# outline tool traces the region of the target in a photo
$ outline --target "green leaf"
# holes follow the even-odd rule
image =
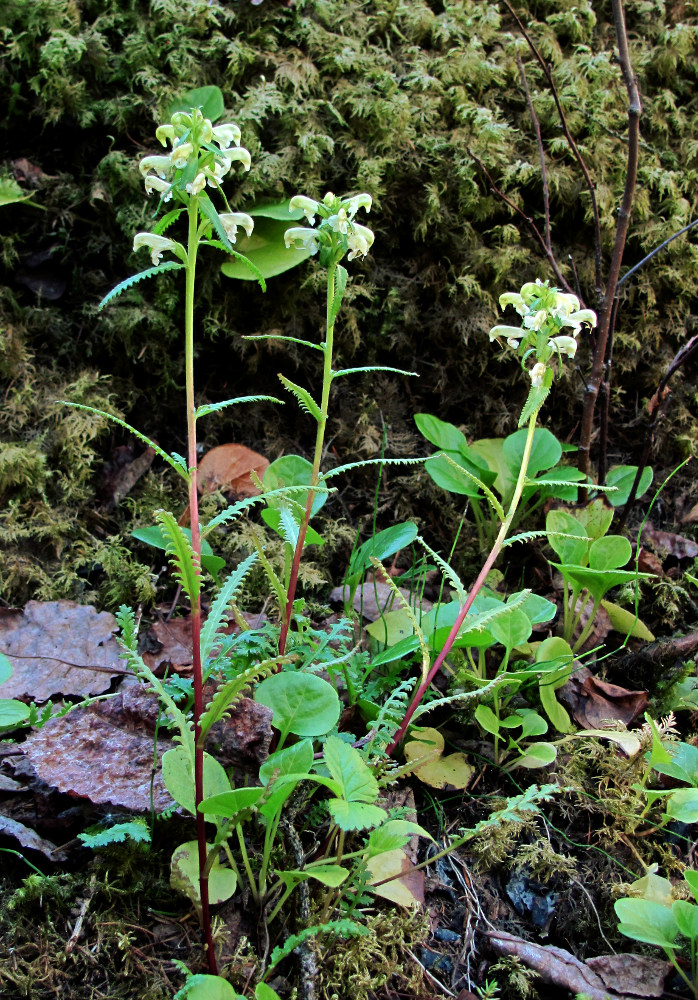
[[[379,794],[378,782],[368,766],[356,749],[337,737],[329,737],[325,742],[323,749],[325,763],[332,777],[338,784],[343,798],[350,802],[360,802],[371,803],[375,801]]]
[[[690,824],[698,822],[698,788],[686,788],[674,791],[667,800],[666,805],[666,814],[673,819],[683,823]]]
[[[501,616],[491,622],[488,630],[495,640],[505,646],[508,651],[526,642],[532,633],[532,625],[528,617],[522,609],[517,607],[512,609],[510,613]]]
[[[549,544],[565,564],[585,564],[590,541],[583,526],[574,516],[563,510],[550,510],[546,517],[546,530]]]
[[[414,649],[419,645],[417,638],[414,634],[414,628],[409,612],[403,607],[395,610],[383,613],[379,619],[366,626],[366,631],[370,636],[388,647],[393,647],[412,638],[415,644]]]
[[[585,588],[592,596],[595,602],[599,603],[608,590],[621,584],[651,578],[653,574],[639,573],[628,570],[598,570],[572,565],[567,565],[552,563],[550,564],[560,571],[566,580],[570,580],[577,585]]]
[[[525,427],[533,416],[538,413],[550,392],[550,387],[545,385],[537,386],[532,385],[518,421],[519,428]],[[549,368],[545,375],[552,375],[552,371]]]
[[[343,799],[328,799],[328,810],[335,823],[344,831],[353,831],[369,829],[378,825],[386,820],[387,814],[384,809],[376,805],[359,802],[349,802]]]
[[[333,326],[340,309],[347,285],[348,277],[348,272],[342,265],[338,264],[335,271],[335,280],[334,293],[331,304],[329,305],[327,323],[329,328]]]
[[[497,735],[500,730],[500,723],[497,717],[490,707],[480,703],[476,708],[474,714],[475,719],[481,728],[492,735]]]
[[[440,450],[451,452],[468,451],[468,446],[465,436],[455,425],[441,420],[435,416],[424,413],[417,413],[413,417],[419,431],[426,439]]]
[[[193,604],[198,599],[200,592],[200,577],[197,571],[197,556],[192,547],[191,540],[191,534],[187,537],[173,515],[167,511],[161,510],[156,512],[155,517],[161,526],[167,542],[165,551],[171,563],[174,575]]]
[[[346,880],[349,874],[347,870],[338,865],[327,864],[318,865],[302,870],[276,871],[277,875],[287,887],[294,886],[311,878],[328,887],[336,888]]]
[[[395,373],[407,376],[419,377],[418,373],[405,370],[389,366],[375,365],[371,366],[361,366],[353,368],[342,369],[332,372],[332,380],[352,374],[362,373],[387,372]]]
[[[284,240],[285,231],[293,225],[293,220],[287,221],[269,217],[262,217],[255,221],[255,228],[250,237],[244,236],[238,239],[236,246],[240,254],[253,265],[265,280],[281,274],[307,260],[310,255],[309,250],[294,248],[287,249]],[[253,280],[254,276],[248,267],[239,259],[225,262],[220,269],[227,278],[246,281]],[[250,214],[256,214],[254,210]]]
[[[264,789],[257,787],[244,787],[225,791],[206,797],[201,803],[199,807],[200,812],[206,815],[214,815],[223,817],[227,819],[235,819],[241,814],[248,814],[263,794]]]
[[[427,459],[425,463],[425,469],[435,483],[449,492],[476,498],[480,496],[481,491],[487,495],[501,520],[505,519],[501,506],[482,479],[478,474],[479,470],[474,464],[470,463],[459,453],[453,453],[441,452]]]
[[[306,459],[300,456],[291,454],[282,456],[270,464],[265,471],[262,481],[265,489],[264,500],[272,508],[282,501],[267,495],[283,487],[310,486],[312,471],[312,464]],[[320,486],[314,497],[311,512],[312,517],[322,508],[327,499],[327,488]],[[303,492],[296,491],[291,495],[304,510],[307,503],[308,489]]]
[[[404,820],[390,820],[371,832],[366,845],[366,856],[370,858],[382,853],[402,848],[408,843],[412,836],[420,836],[433,840],[432,836],[417,823]]]
[[[349,919],[342,919],[335,921],[328,921],[322,924],[305,928],[297,934],[288,936],[283,946],[274,948],[271,954],[267,975],[271,972],[275,966],[300,945],[310,938],[323,934],[337,934],[343,937],[365,936],[370,933],[367,928]]]
[[[0,730],[6,730],[15,728],[25,722],[30,717],[30,707],[19,701],[14,699],[0,699]]]
[[[171,876],[170,880],[172,887],[188,896],[199,910],[200,906],[199,865],[197,841],[193,840],[179,845],[174,852],[171,859]],[[216,858],[209,873],[209,902],[214,905],[230,898],[235,892],[237,885],[237,877],[234,871],[221,865]],[[212,845],[208,844],[206,849],[211,850]]]
[[[137,540],[161,550],[166,551],[168,543],[166,536],[161,528],[156,525],[134,529],[130,535]],[[208,542],[202,538],[201,543],[201,561],[204,568],[215,577],[220,570],[225,566],[225,560],[213,554],[213,550]],[[187,528],[180,528],[186,539],[191,545],[191,530]]]
[[[222,624],[227,621],[226,615],[229,607],[245,578],[258,558],[258,553],[254,552],[245,558],[225,580],[216,598],[211,607],[201,632],[200,648],[201,652],[201,662],[205,666],[215,644],[218,631]],[[203,541],[202,546],[202,556],[204,544],[209,545]]]
[[[278,993],[265,983],[261,982],[255,986],[255,1000],[280,1000]]]
[[[495,438],[493,439],[478,439],[470,444],[470,453],[477,458],[482,459],[495,476],[493,486],[503,499],[509,499],[513,491],[517,475],[512,476],[512,471],[508,462],[505,458],[503,449],[504,439]]]
[[[7,174],[0,174],[0,207],[29,200],[33,196],[33,192],[25,193],[15,179]]]
[[[615,507],[621,506],[627,503],[637,470],[637,466],[618,465],[609,468],[606,478],[606,485],[616,487],[616,491],[609,494],[608,500]],[[647,465],[643,470],[638,487],[636,498],[640,498],[648,491],[653,479],[653,469]]]
[[[182,206],[181,208],[176,208],[168,212],[157,222],[152,231],[154,235],[162,235],[180,216],[185,210]]]
[[[529,744],[526,748],[526,752],[510,766],[514,768],[522,767],[530,769],[535,769],[548,766],[553,763],[557,755],[557,749],[553,744],[544,742]]]
[[[672,912],[680,934],[693,940],[698,939],[698,906],[687,901],[681,900],[676,900],[672,906]]]
[[[4,653],[0,652],[0,684],[10,679],[13,673],[13,669],[10,660]]]
[[[412,544],[417,536],[418,528],[414,522],[406,521],[389,527],[378,532],[366,541],[356,550],[351,559],[347,575],[347,581],[352,587],[351,578],[357,577],[357,586],[361,576],[371,564],[371,557],[375,558],[382,562],[398,552]]]
[[[121,294],[135,284],[141,281],[169,271],[179,270],[184,268],[184,264],[173,261],[166,261],[161,264],[138,273],[126,279],[113,288],[101,301],[98,306],[98,310],[102,309],[116,297]]]
[[[600,538],[608,532],[614,516],[614,510],[605,497],[598,497],[575,511],[575,516],[578,522],[584,527],[589,538],[595,540]]]
[[[145,820],[137,818],[128,822],[118,823],[110,827],[102,829],[90,830],[78,834],[78,837],[86,847],[94,849],[102,848],[111,844],[124,842],[128,839],[135,842],[150,843],[151,835],[148,825]]]
[[[266,218],[285,221],[285,222],[298,221],[304,218],[304,211],[301,209],[290,210],[290,199],[281,202],[269,203],[263,203],[246,210],[249,215],[256,218]]]
[[[532,476],[551,468],[559,463],[562,453],[562,448],[560,443],[554,435],[546,428],[538,428],[534,432],[533,442],[526,475]],[[505,438],[502,447],[503,456],[513,474],[518,475],[522,463],[528,431],[522,428]]]
[[[281,672],[266,679],[258,687],[255,693],[255,701],[272,709],[274,726],[285,736],[291,733],[303,737],[317,737],[329,732],[337,723],[341,709],[339,698],[331,684],[316,675],[287,672]]]
[[[196,419],[231,406],[243,403],[247,403],[263,401],[270,401],[284,406],[284,401],[280,400],[275,397],[266,395],[251,395],[226,400],[211,404],[205,404],[198,407],[195,414]]]
[[[295,395],[301,407],[319,423],[322,419],[322,413],[320,408],[317,403],[313,400],[309,392],[302,387],[294,383],[283,375],[279,374],[278,376],[284,387]]]
[[[204,117],[209,119],[212,123],[221,117],[225,109],[223,94],[219,87],[213,85],[209,85],[190,90],[169,104],[166,118],[170,119],[175,112],[182,112],[189,113],[196,108],[200,108]]]
[[[518,714],[522,716],[522,729],[521,738],[529,738],[535,736],[544,735],[548,730],[548,726],[545,720],[536,711],[520,709]]]
[[[568,467],[558,467],[552,470],[544,472],[533,480],[532,484],[540,493],[541,498],[553,498],[576,504],[578,498],[578,486],[574,485],[588,480],[587,476],[576,468]]]
[[[641,639],[648,642],[654,641],[655,637],[641,620],[632,612],[610,601],[602,600],[601,605],[607,612],[613,629],[618,632],[629,637]]]
[[[202,974],[195,974],[188,979],[184,987],[175,994],[173,1000],[244,1000],[227,981],[216,975]]]
[[[639,898],[618,899],[613,906],[620,923],[618,929],[624,935],[640,942],[656,945],[668,950],[676,948],[675,939],[678,933],[678,928],[672,910],[659,903]]]
[[[677,779],[691,785],[698,786],[698,748],[684,742],[671,742],[668,746],[671,752],[665,750],[666,756],[662,756],[656,752],[651,755],[650,764],[657,772]]]
[[[690,869],[684,871],[683,875],[685,880],[689,886],[695,899],[698,900],[698,871]]]
[[[63,400],[59,400],[60,404],[97,415],[101,416],[127,430],[154,450],[157,455],[165,461],[188,483],[189,479],[187,470],[182,468],[180,464],[170,455],[161,448],[152,440],[118,417],[105,411],[89,406]]]
[[[177,746],[162,755],[162,777],[168,792],[176,802],[191,814],[195,816],[195,797],[194,774],[191,757],[184,746]],[[230,784],[224,769],[217,760],[207,753],[204,753],[204,796],[208,798],[230,790]]]
[[[603,571],[617,569],[625,566],[631,557],[632,551],[629,539],[619,535],[608,535],[594,541],[591,545],[589,551],[589,564],[590,568]]]
[[[236,253],[216,209],[213,203],[207,194],[203,192],[198,196],[198,209],[203,222],[210,222],[220,241],[224,250],[231,254]]]
[[[259,771],[259,781],[265,786],[271,781],[275,774],[279,777],[291,774],[309,774],[314,759],[312,739],[304,739],[289,747],[273,753],[261,765]],[[289,782],[281,785],[277,788],[273,789],[269,797],[260,808],[261,813],[268,818],[272,817],[279,809],[292,793],[297,785]]]

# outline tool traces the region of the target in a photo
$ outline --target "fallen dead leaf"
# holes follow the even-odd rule
[[[20,822],[0,813],[0,836],[6,836],[15,840],[25,849],[37,851],[52,861],[66,861],[67,854],[51,842],[41,837],[33,830]]]
[[[389,585],[379,581],[368,580],[356,589],[352,603],[353,609],[367,620],[372,622],[377,620],[387,611],[399,609],[401,605]],[[335,587],[330,594],[330,601],[336,603],[345,603],[349,598],[350,592],[348,587]],[[414,608],[415,600],[415,594],[404,588],[398,588],[404,600]],[[422,613],[426,613],[432,609],[432,602],[423,599],[418,603]]]
[[[262,455],[242,445],[231,443],[213,448],[203,456],[198,468],[198,488],[200,493],[206,494],[221,490],[234,493],[239,497],[257,496],[260,492],[251,480],[250,475],[253,470],[261,480],[270,462]]]
[[[698,543],[681,535],[656,529],[650,524],[646,524],[642,531],[641,539],[661,553],[665,553],[680,560],[698,557]]]
[[[696,503],[690,510],[681,520],[681,524],[691,524],[698,523],[698,503]]]
[[[152,671],[161,673],[165,669],[182,674],[190,673],[192,666],[192,625],[191,616],[157,621],[147,631],[145,637],[148,651],[143,653],[143,660]]]
[[[109,462],[105,462],[103,469],[103,476],[100,492],[104,499],[104,506],[107,511],[114,509],[122,498],[128,495],[141,477],[148,471],[152,464],[155,456],[154,448],[148,447],[137,456],[133,445],[124,445],[114,449]]]
[[[662,564],[658,557],[654,553],[641,546],[638,556],[638,567],[639,571],[653,574],[659,576],[664,576],[664,572]]]
[[[390,878],[392,880],[374,888],[374,892],[383,898],[407,908],[424,904],[424,874],[423,869],[414,872],[412,863],[406,855],[404,849],[395,849],[378,855],[370,859],[367,866],[372,877],[369,884]]]
[[[594,614],[594,622],[591,632],[581,647],[581,651],[592,649],[599,645],[606,639],[612,628],[610,617],[601,605]],[[579,623],[575,634],[579,636],[583,630],[588,625],[593,607],[593,600],[584,601],[580,598],[575,607],[575,614],[580,613]]]
[[[656,958],[634,954],[625,953],[588,958],[585,964],[601,978],[606,986],[618,993],[624,992],[639,997],[661,997],[664,992],[664,981],[672,967],[669,962]]]
[[[534,971],[546,982],[567,990],[574,994],[583,994],[587,1000],[610,1000],[609,994],[601,977],[583,962],[564,949],[554,946],[542,946],[507,933],[499,931],[486,932],[490,945],[497,955],[517,956],[523,964]],[[618,994],[615,1000],[631,1000],[626,994]]]
[[[581,667],[575,671],[567,682],[556,693],[558,698],[572,713],[578,724],[586,729],[601,729],[603,721],[621,721],[628,727],[645,709],[648,702],[647,691],[632,691],[614,684],[610,684],[595,677],[587,667]]]
[[[159,812],[174,804],[166,789],[159,769],[153,775],[153,738],[151,733],[143,735],[120,728],[93,710],[76,708],[65,716],[51,720],[40,730],[29,736],[21,747],[41,780],[67,794],[87,799],[95,804],[107,804],[138,812],[148,812],[151,808],[151,778],[152,782],[152,808]],[[158,757],[173,745],[168,741],[158,740]]]
[[[108,691],[113,678],[128,673],[120,656],[120,650],[112,632],[118,628],[114,616],[106,612],[97,612],[94,607],[80,605],[71,601],[62,600],[53,602],[29,601],[23,611],[0,609],[0,651],[8,655],[14,674],[2,685],[2,697],[7,698],[30,697],[37,701],[45,701],[56,695],[94,696]]]

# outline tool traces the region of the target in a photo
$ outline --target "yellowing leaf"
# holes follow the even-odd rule
[[[473,775],[473,770],[467,762],[464,753],[457,752],[443,757],[444,739],[440,732],[432,727],[419,730],[418,738],[409,741],[405,746],[404,752],[407,760],[418,762],[412,771],[419,779],[435,788],[443,789],[448,786],[460,789],[466,788]]]
[[[422,905],[424,901],[424,873],[422,869],[415,871],[403,848],[381,853],[368,861],[368,871],[372,874],[371,884],[393,876],[397,876],[384,884],[373,888],[373,892],[385,899],[407,908]]]

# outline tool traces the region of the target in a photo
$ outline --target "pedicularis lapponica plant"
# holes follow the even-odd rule
[[[495,759],[504,730],[510,734],[509,745],[529,767],[548,764],[556,752],[522,747],[522,742],[548,729],[541,716],[508,703],[525,676],[508,669],[512,653],[527,642],[534,624],[551,620],[555,606],[525,590],[504,601],[482,591],[487,576],[504,547],[522,499],[541,487],[541,480],[528,479],[538,415],[566,358],[574,358],[582,328],[596,323],[594,312],[580,309],[577,299],[537,280],[501,297],[501,307],[514,306],[520,317],[520,326],[496,326],[489,336],[516,351],[529,386],[510,485],[493,492],[495,478],[482,460],[468,461],[467,442],[440,451],[441,464],[487,499],[498,527],[482,570],[468,594],[451,567],[427,546],[456,592],[457,600],[438,609],[429,629],[409,610],[414,636],[400,652],[406,669],[417,646],[421,660],[421,677],[401,680],[388,696],[371,717],[368,738],[337,731],[342,704],[335,686],[317,674],[325,667],[332,680],[343,673],[352,704],[361,705],[372,668],[352,663],[341,626],[323,639],[311,628],[295,595],[304,546],[320,538],[309,523],[332,489],[332,478],[362,462],[325,472],[321,469],[332,382],[353,373],[378,370],[414,374],[377,366],[335,370],[333,353],[334,329],[350,276],[342,262],[364,257],[373,245],[373,233],[356,218],[372,208],[368,194],[317,199],[299,195],[290,201],[290,211],[305,215],[308,225],[287,228],[285,246],[305,248],[326,271],[327,310],[324,340],[319,344],[282,337],[323,355],[323,377],[319,400],[307,388],[279,375],[282,385],[317,424],[312,462],[286,455],[260,485],[260,495],[235,502],[203,526],[199,522],[197,478],[197,421],[222,408],[272,397],[249,396],[196,406],[194,373],[196,263],[199,250],[211,248],[239,258],[265,288],[264,276],[235,247],[239,230],[252,234],[254,217],[231,209],[221,185],[233,167],[251,168],[236,124],[214,125],[198,110],[178,112],[155,133],[167,152],[142,158],[140,165],[147,194],[159,196],[158,209],[171,205],[151,232],[137,233],[133,250],[149,250],[153,266],[124,281],[104,298],[102,307],[137,281],[171,271],[185,271],[184,364],[186,385],[187,457],[168,453],[149,440],[156,453],[188,484],[190,531],[168,510],[155,513],[176,578],[191,604],[193,703],[182,707],[167,684],[155,676],[138,653],[135,613],[123,606],[118,614],[124,655],[135,673],[157,693],[178,745],[163,756],[162,776],[173,799],[196,819],[196,840],[181,844],[172,856],[172,883],[190,896],[200,915],[210,974],[190,977],[181,996],[233,998],[236,993],[217,973],[209,905],[226,900],[243,885],[267,923],[277,919],[289,897],[310,879],[324,888],[319,923],[292,937],[273,956],[254,992],[258,1000],[272,1000],[277,995],[263,980],[277,963],[311,933],[361,933],[352,914],[374,881],[375,859],[404,846],[411,835],[429,836],[419,825],[387,810],[380,800],[380,787],[407,769],[395,768],[390,759],[417,718],[438,703],[468,700],[475,686],[477,724],[495,737]],[[224,768],[204,748],[210,730],[251,687],[256,700],[270,708],[278,742],[251,786],[233,788]],[[231,523],[259,503],[265,523],[284,538],[287,559],[281,579],[267,558],[263,543],[225,579],[203,621],[201,542],[220,526]],[[245,645],[224,631],[236,596],[254,562],[262,564],[278,606],[278,628]],[[280,834],[319,789],[330,794],[318,806],[329,823],[321,849],[308,861],[296,850],[294,868],[275,868]],[[551,723],[564,733],[570,722],[552,694],[570,673],[574,656],[568,640],[554,638],[538,649],[528,674],[540,680],[540,700]],[[411,524],[386,529],[356,551],[349,573],[354,590],[363,573],[415,538],[417,529]],[[470,667],[470,690],[424,705],[430,684],[454,648],[466,648]],[[552,789],[532,787],[491,820],[498,823],[532,810]],[[487,680],[484,660],[473,661],[471,647],[487,648],[498,643],[505,649],[496,678]],[[570,478],[546,478],[546,486],[570,488]],[[570,532],[550,526],[548,538],[569,538]],[[449,425],[429,424],[437,439]],[[591,540],[584,556],[593,568]],[[204,686],[213,693],[204,706]]]

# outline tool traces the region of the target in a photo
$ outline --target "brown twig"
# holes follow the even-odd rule
[[[590,461],[590,448],[596,403],[603,376],[614,304],[629,224],[637,177],[639,153],[639,124],[642,107],[638,88],[631,64],[622,0],[612,0],[613,11],[619,54],[619,61],[628,95],[628,148],[625,187],[619,212],[615,238],[603,299],[599,313],[599,321],[591,371],[585,391],[580,437],[578,469],[583,473],[588,474]]]

